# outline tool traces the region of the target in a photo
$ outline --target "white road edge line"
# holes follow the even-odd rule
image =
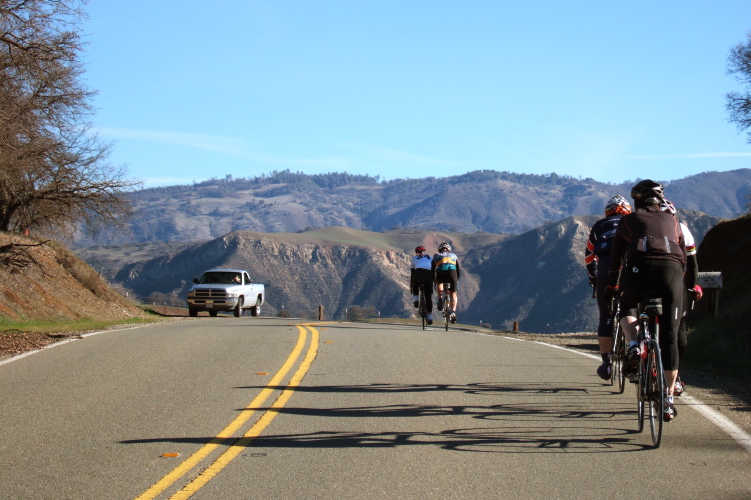
[[[689,406],[726,432],[732,438],[746,449],[751,454],[751,436],[738,426],[726,417],[699,400],[685,393],[680,398],[681,402],[686,402]]]
[[[92,336],[104,333],[114,332],[127,330],[146,327],[152,325],[141,325],[137,326],[116,329],[91,332],[80,335],[79,337],[62,340],[49,344],[41,348],[15,355],[7,359],[0,361],[0,366],[7,364],[37,353],[62,345],[79,340],[81,340],[86,337]]]
[[[726,433],[733,439],[751,454],[751,436],[738,426],[726,417],[699,400],[689,395],[684,393],[679,400],[699,413]],[[602,359],[598,356],[580,352],[575,350],[537,341],[531,341],[531,342],[567,351],[598,360]],[[513,339],[523,341],[523,339]]]

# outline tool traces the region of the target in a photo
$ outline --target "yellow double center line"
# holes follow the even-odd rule
[[[319,342],[319,332],[310,325],[297,325],[299,332],[297,344],[284,364],[267,385],[248,405],[235,420],[231,423],[214,438],[136,499],[153,499],[188,473],[217,448],[232,439],[234,435],[250,418],[280,384],[297,360],[305,345],[307,334],[306,326],[312,333],[311,342],[304,360],[276,400],[254,425],[211,464],[181,490],[174,494],[170,499],[185,499],[190,497],[214,477],[251,443],[271,422],[287,402],[309,369],[317,354]]]

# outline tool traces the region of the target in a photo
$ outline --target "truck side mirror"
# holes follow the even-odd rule
[[[198,284],[199,282],[198,278],[193,278],[192,282],[195,284]]]

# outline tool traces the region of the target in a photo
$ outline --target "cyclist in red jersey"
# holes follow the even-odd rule
[[[604,380],[609,380],[611,376],[611,367],[610,354],[613,344],[612,316],[609,312],[605,289],[608,284],[608,274],[611,260],[610,256],[613,239],[619,222],[624,215],[631,213],[631,205],[622,195],[616,195],[607,202],[605,209],[605,218],[598,220],[591,228],[585,251],[585,264],[589,277],[590,285],[594,287],[599,311],[598,340],[602,363],[597,369],[597,374]]]

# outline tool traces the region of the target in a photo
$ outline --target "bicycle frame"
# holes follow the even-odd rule
[[[449,283],[442,283],[442,289],[439,296],[442,302],[442,310],[444,317],[445,326],[445,330],[448,331],[448,326],[450,322],[451,313],[453,312],[451,306],[451,300],[452,298]]]
[[[638,372],[637,403],[639,428],[640,433],[643,429],[644,418],[647,411],[649,415],[651,435],[654,447],[660,447],[663,427],[663,412],[666,394],[666,384],[659,343],[659,317],[662,313],[662,299],[657,297],[651,297],[639,306],[639,329],[637,339],[639,343],[641,353]]]
[[[618,383],[618,392],[622,394],[625,389],[625,375],[623,371],[623,364],[625,360],[625,337],[620,325],[620,301],[616,299],[614,308],[612,332],[613,330],[613,346],[611,350],[611,385],[615,385],[616,379]]]
[[[418,311],[421,318],[423,331],[426,329],[427,314],[426,293],[426,283],[419,283],[419,307]]]

